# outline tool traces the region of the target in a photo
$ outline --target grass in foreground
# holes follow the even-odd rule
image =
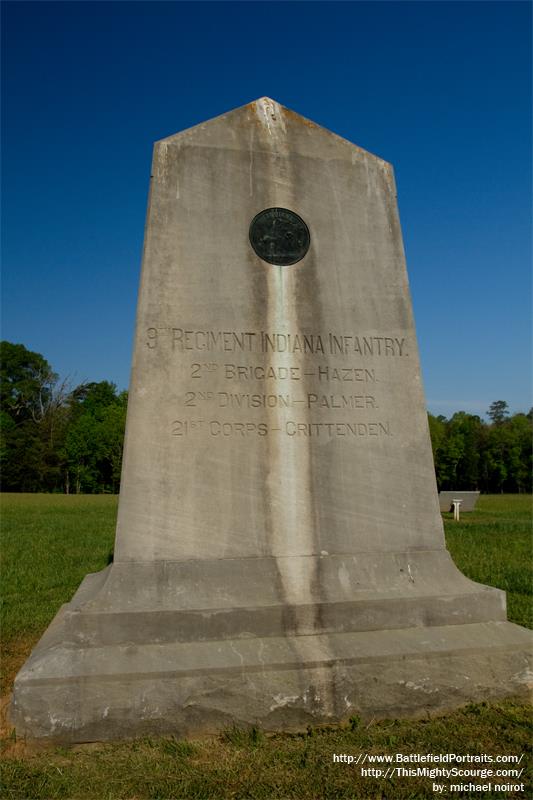
[[[222,736],[201,741],[183,742],[172,738],[140,739],[131,742],[65,749],[59,748],[17,757],[13,752],[2,768],[5,800],[69,798],[73,800],[123,800],[216,798],[222,800],[238,797],[242,800],[321,799],[383,798],[398,800],[433,797],[432,780],[447,785],[470,780],[421,777],[378,777],[361,775],[361,768],[345,762],[335,763],[332,755],[436,753],[523,755],[519,768],[531,763],[532,729],[527,707],[508,702],[497,704],[478,704],[440,718],[415,722],[394,720],[361,725],[355,717],[348,726],[310,730],[306,733],[267,736],[257,731],[229,730]],[[454,797],[526,798],[531,796],[531,777],[526,768],[518,781],[524,789],[512,792],[453,792]],[[475,783],[508,782],[509,778],[486,778]]]
[[[0,607],[0,620],[3,646],[2,663],[2,694],[6,691],[23,662],[62,604],[69,601],[87,573],[101,570],[109,562],[113,549],[117,504],[117,496],[13,494],[0,495],[2,503],[2,599]]]
[[[74,748],[35,749],[14,737],[9,727],[5,728],[2,797],[7,800],[69,798],[76,800],[128,800],[194,798],[255,798],[264,800],[290,798],[382,798],[396,800],[434,797],[431,777],[362,777],[358,766],[333,762],[333,754],[458,753],[523,754],[521,766],[531,764],[532,725],[529,706],[510,701],[476,705],[432,720],[376,722],[367,726],[354,718],[348,726],[311,730],[304,734],[266,736],[259,731],[228,730],[224,736],[186,743],[170,738],[144,738],[129,742]],[[85,575],[107,565],[112,551],[117,498],[108,496],[3,495],[3,603],[2,611],[4,688],[7,692],[17,671],[62,603],[68,601]],[[444,515],[448,546],[458,567],[474,580],[503,588],[508,592],[509,619],[531,626],[531,496],[481,497],[476,512],[463,515],[459,524]],[[533,790],[527,771],[518,780],[524,783],[524,791],[480,793],[454,792],[454,797],[531,797]],[[437,778],[437,782],[449,784],[450,780]]]
[[[447,546],[458,568],[472,580],[503,589],[507,592],[507,611],[509,620],[533,629],[533,604],[532,495],[491,495],[480,497],[475,512],[461,514],[460,522],[454,522],[452,514],[444,514]]]

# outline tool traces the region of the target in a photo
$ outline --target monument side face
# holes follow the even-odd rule
[[[266,98],[156,144],[137,322],[115,557],[116,561],[186,560],[439,549],[444,546],[392,170],[390,165]],[[280,267],[257,256],[248,233],[254,217],[266,209],[286,209],[298,215],[309,229],[309,250],[296,264]]]
[[[456,569],[444,545],[391,166],[266,98],[156,144],[138,313],[114,564],[84,580],[71,602],[62,607],[15,680],[11,716],[18,734],[78,742],[150,734],[199,735],[237,725],[261,725],[271,730],[344,720],[355,713],[370,717],[408,715],[524,692],[530,677],[531,634],[506,621],[504,592],[471,582]]]

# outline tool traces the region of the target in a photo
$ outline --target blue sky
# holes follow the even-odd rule
[[[447,417],[459,409],[483,415],[493,400],[506,399],[512,411],[527,411],[531,405],[531,4],[523,2],[221,2],[4,2],[2,91],[3,199],[2,337],[42,353],[57,372],[75,382],[109,379],[124,389],[128,383],[152,146],[154,141],[266,95],[394,164],[428,408]]]

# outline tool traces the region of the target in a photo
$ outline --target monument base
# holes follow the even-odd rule
[[[19,734],[75,742],[124,738],[151,733],[194,736],[218,731],[230,725],[257,726],[269,731],[345,721],[355,714],[364,717],[412,716],[451,709],[465,703],[529,692],[532,632],[505,621],[505,593],[471,582],[458,572],[446,551],[438,550],[392,556],[370,555],[273,559],[223,560],[210,565],[226,578],[214,586],[209,579],[210,562],[119,563],[86,578],[71,602],[63,606],[16,679],[11,717]],[[312,574],[328,589],[315,604],[282,602],[283,583],[278,576],[291,573],[301,592]],[[389,586],[388,594],[378,594],[373,583]]]

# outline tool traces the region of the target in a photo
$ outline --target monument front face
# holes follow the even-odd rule
[[[18,733],[76,741],[115,738],[143,733],[193,734],[214,731],[233,723],[279,728],[342,720],[352,715],[405,715],[523,691],[532,643],[527,632],[505,621],[505,593],[468,581],[454,566],[444,545],[391,165],[265,98],[156,144],[137,320],[114,564],[86,578],[70,604],[63,607],[16,679],[12,712]]]
[[[167,560],[302,555],[442,547],[442,531],[396,203],[394,179],[390,165],[265,99],[156,144],[137,327],[116,554],[117,560]],[[290,225],[290,212],[308,228],[306,253],[298,249],[299,226]],[[253,234],[263,245],[263,259],[253,249]]]

